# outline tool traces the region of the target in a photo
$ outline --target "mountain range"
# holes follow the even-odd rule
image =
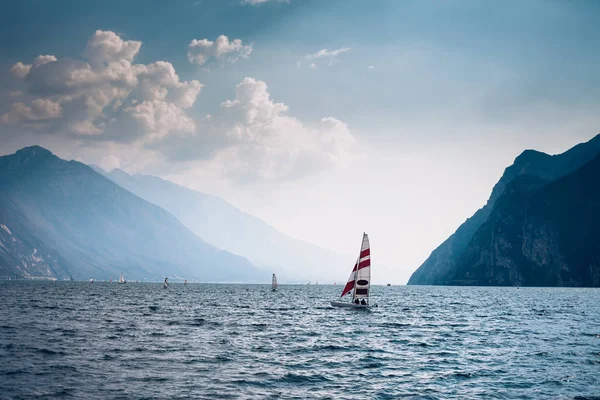
[[[306,280],[329,282],[344,279],[353,262],[352,258],[285,235],[260,219],[241,211],[220,197],[195,191],[158,177],[138,174],[131,175],[122,170],[117,169],[107,172],[96,166],[92,167],[125,189],[150,202],[159,206],[173,215],[200,238],[217,247],[248,258],[257,267],[277,273],[280,281],[291,282],[306,282]]]
[[[258,276],[258,271],[248,259],[216,247],[202,240],[168,212],[128,191],[83,163],[62,160],[38,145],[22,149],[11,155],[0,157],[0,277],[50,278],[65,279],[71,277],[80,279],[117,277],[123,271],[128,279],[162,279],[166,276],[217,282],[254,281]]]
[[[504,173],[493,189],[487,204],[461,225],[454,234],[432,252],[431,256],[413,273],[408,284],[454,285],[517,285],[540,286],[600,286],[600,249],[596,244],[600,238],[599,232],[596,228],[600,223],[598,211],[600,201],[594,188],[600,178],[600,134],[588,142],[580,144],[561,154],[553,156],[533,150],[524,151]]]

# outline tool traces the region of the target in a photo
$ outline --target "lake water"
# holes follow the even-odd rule
[[[0,398],[116,398],[297,399],[320,398],[340,399],[453,398],[531,398],[600,399],[600,289],[433,287],[374,287],[372,291],[379,307],[371,311],[330,308],[329,301],[339,296],[342,286],[283,285],[273,294],[268,285],[245,285],[173,284],[165,291],[161,284],[131,283],[124,285],[104,283],[0,281]]]

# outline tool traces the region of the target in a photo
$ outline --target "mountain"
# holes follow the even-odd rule
[[[494,187],[488,202],[471,217],[464,222],[451,236],[432,252],[429,258],[414,272],[409,280],[408,285],[435,285],[444,284],[447,280],[448,274],[456,265],[476,232],[488,219],[496,202],[501,196],[510,182],[517,177],[525,174],[551,181],[571,173],[593,159],[600,151],[600,134],[586,143],[582,143],[559,155],[551,155],[533,150],[527,150],[517,157],[512,165],[505,170],[500,180]]]
[[[82,163],[62,160],[38,145],[22,149],[11,155],[0,157],[0,276],[40,277],[67,278],[71,276],[79,279],[116,277],[122,271],[128,279],[161,279],[167,276],[210,281],[245,281],[256,277],[256,271],[251,263],[246,259],[216,248],[202,241],[168,212],[134,195]]]
[[[446,284],[550,286],[585,286],[600,287],[600,185],[600,155],[574,172],[551,182],[537,177],[526,175],[518,177],[509,183],[487,220],[476,232],[457,264],[447,275]]]
[[[213,195],[197,192],[158,177],[143,175],[130,175],[118,168],[108,173],[103,173],[122,187],[144,199],[170,212],[199,237],[215,246],[246,257],[256,265],[277,273],[280,280],[302,282],[307,280],[338,281],[345,279],[353,262],[352,258],[338,254],[326,249],[290,237],[278,231],[261,220],[241,211],[221,198]]]

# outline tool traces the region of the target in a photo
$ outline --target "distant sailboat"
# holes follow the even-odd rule
[[[188,279],[184,280],[184,286],[186,286],[188,282],[187,280]]]
[[[272,286],[271,290],[274,292],[277,291],[277,285],[278,287],[277,280],[275,273],[273,273],[272,278]]]
[[[369,308],[373,306],[369,303],[371,272],[371,262],[369,238],[367,234],[363,233],[361,248],[359,256],[352,271],[347,283],[342,291],[341,298],[352,291],[352,302],[347,302],[331,301],[332,306],[358,308]]]
[[[125,284],[126,282],[124,278],[124,276],[122,272],[121,271],[120,277],[118,283],[121,284]]]
[[[90,283],[91,285],[94,281],[94,279],[92,278],[90,278]]]
[[[165,289],[169,286],[168,281],[168,277],[166,277],[164,281],[163,288]]]

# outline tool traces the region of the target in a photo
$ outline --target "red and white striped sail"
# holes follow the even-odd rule
[[[365,232],[363,236],[360,254],[355,264],[349,279],[342,292],[341,297],[344,296],[354,289],[354,294],[353,299],[360,298],[368,298],[370,289],[371,260],[370,253],[370,246],[368,236]]]

